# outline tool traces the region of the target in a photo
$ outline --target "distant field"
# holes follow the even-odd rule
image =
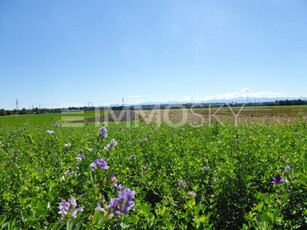
[[[0,127],[11,126],[16,126],[14,127],[23,126],[33,126],[48,125],[53,126],[57,122],[64,122],[62,121],[66,119],[64,118],[69,118],[66,122],[70,122],[74,120],[82,120],[91,117],[95,117],[95,113],[94,111],[91,111],[78,114],[80,113],[75,113],[61,114],[57,113],[53,114],[38,114],[20,115],[0,116]],[[100,112],[101,116],[103,115],[103,111]]]
[[[291,123],[296,121],[299,119],[307,119],[307,106],[299,106],[257,107],[226,107],[202,108],[189,109],[185,110],[181,109],[173,109],[168,111],[164,110],[147,111],[143,111],[139,112],[140,118],[147,121],[151,119],[154,122],[160,121],[165,123],[165,116],[169,120],[173,122],[179,122],[185,119],[190,123],[206,123],[223,121],[234,122],[236,118],[239,124],[248,123]]]
[[[218,107],[214,107],[210,109],[206,108],[196,108],[183,110],[176,109],[176,108],[168,110],[152,110],[132,111],[139,120],[154,123],[161,122],[161,123],[165,122],[165,117],[172,122],[178,122],[183,120],[185,112],[187,116],[187,122],[192,123],[202,123],[200,122],[208,123],[211,115],[211,122],[226,121],[235,121],[234,114],[238,115],[237,119],[239,123],[250,123],[248,122],[257,123],[292,123],[299,119],[307,119],[307,106],[281,106],[259,107],[243,107],[242,111],[240,107],[231,107],[231,109],[227,106],[222,108]],[[67,114],[49,114],[27,115],[15,115],[0,117],[0,126],[38,126],[42,124],[48,124],[52,125],[58,122],[72,122],[76,123],[81,121],[92,125],[91,123],[95,122],[95,111],[89,111],[79,114],[75,113]],[[111,113],[107,110],[105,111],[100,111],[100,121],[104,121],[104,114]],[[121,121],[128,121],[131,119],[128,119],[124,116]],[[119,118],[120,114],[115,112],[114,117]],[[107,120],[112,122],[112,116]],[[68,121],[64,119],[69,118]]]

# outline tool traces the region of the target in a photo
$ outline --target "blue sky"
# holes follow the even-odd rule
[[[89,102],[99,105],[113,103],[120,103],[123,96],[128,103],[148,101],[191,100],[237,96],[248,92],[252,96],[307,96],[307,0],[259,0],[255,1],[241,0],[160,0],[131,0],[127,1],[111,0],[106,1],[82,0],[0,0],[0,108],[14,108],[17,97],[21,107],[52,107],[72,105],[85,105]]]

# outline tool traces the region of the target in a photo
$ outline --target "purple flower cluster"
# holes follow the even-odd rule
[[[91,163],[90,167],[93,169],[97,169],[95,168],[99,167],[103,169],[106,170],[110,167],[106,164],[108,163],[103,159],[98,159]]]
[[[132,201],[135,196],[136,193],[128,188],[125,188],[119,192],[119,196],[116,198],[111,198],[111,199],[108,206],[107,207],[113,214],[114,216],[119,217],[120,217],[128,211],[134,206],[134,202]]]
[[[287,182],[282,178],[282,176],[278,174],[274,177],[273,177],[271,182],[274,184],[283,183]]]
[[[105,127],[101,127],[99,131],[99,138],[101,139],[105,139],[103,138],[107,137],[108,133],[107,134],[107,129]]]
[[[82,206],[78,208],[77,209],[77,204],[76,200],[72,197],[70,197],[67,201],[63,199],[62,199],[60,204],[59,207],[59,212],[57,213],[61,214],[62,218],[67,217],[65,216],[70,216],[75,219],[78,212],[82,212],[84,209],[84,207]]]

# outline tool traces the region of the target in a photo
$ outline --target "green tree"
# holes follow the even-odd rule
[[[4,109],[0,109],[0,116],[4,116],[5,114],[5,110]]]

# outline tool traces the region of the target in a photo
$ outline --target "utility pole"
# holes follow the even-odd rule
[[[18,99],[16,99],[16,114],[18,111],[18,106],[19,104]]]
[[[122,105],[124,108],[125,103],[124,105],[124,97],[122,97]]]

